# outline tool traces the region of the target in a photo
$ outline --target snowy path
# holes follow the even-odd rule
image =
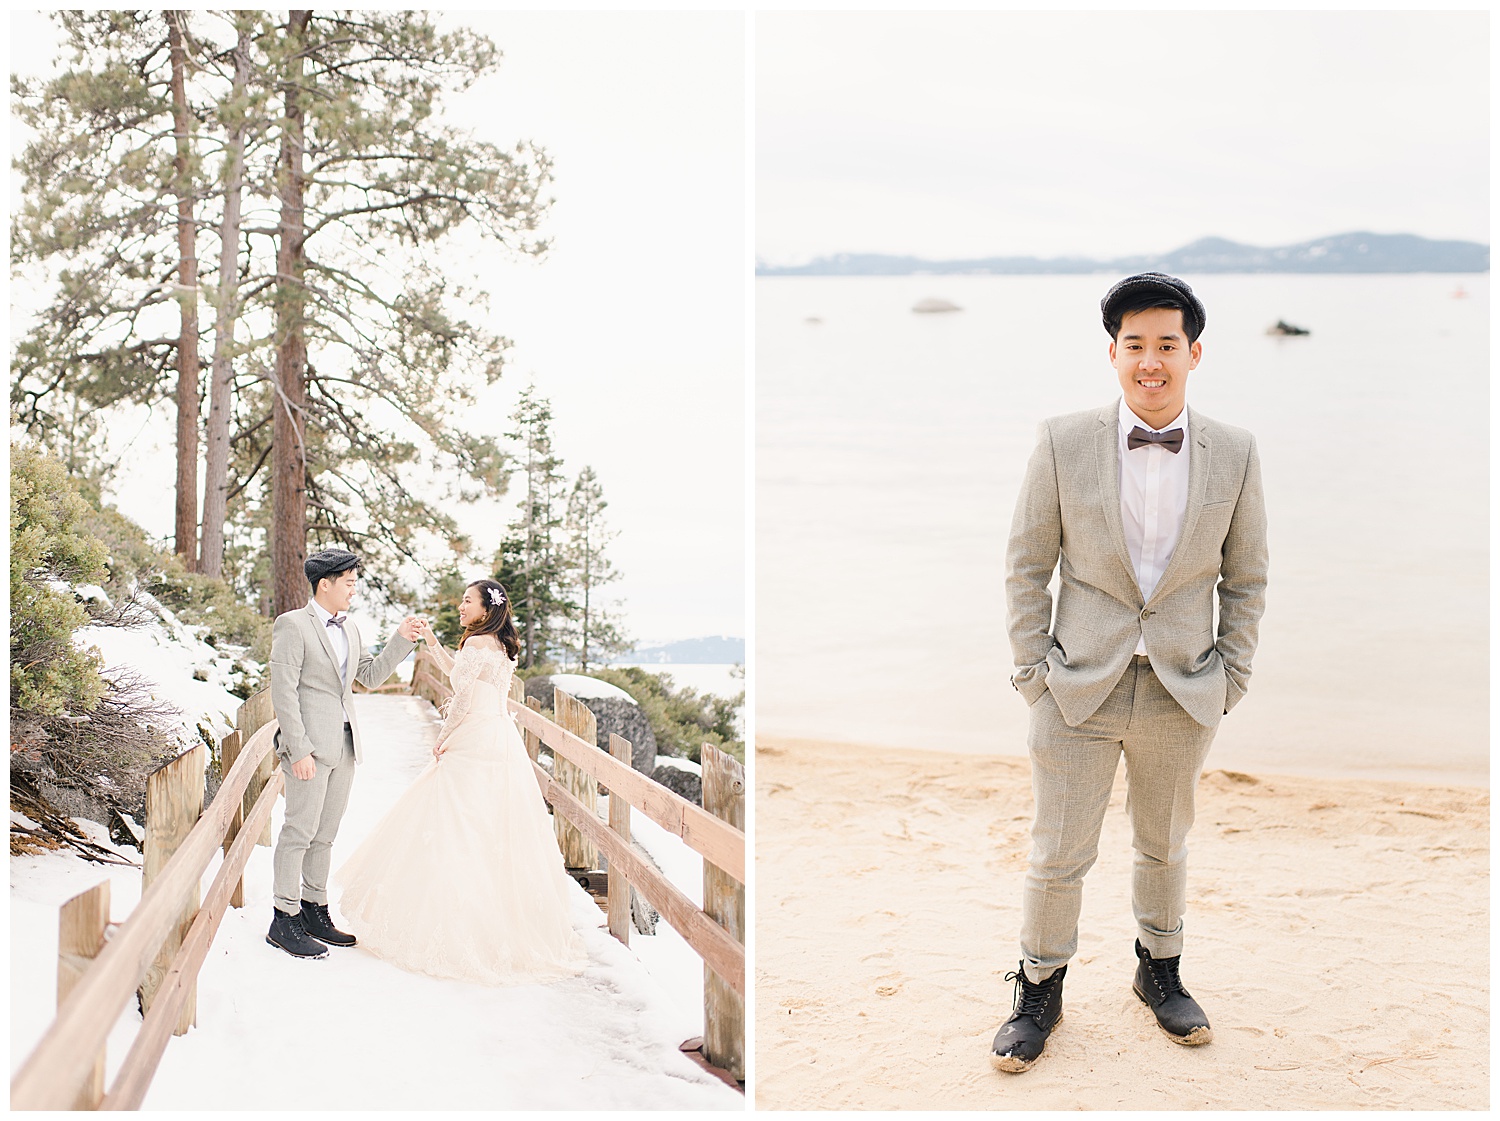
[[[297,961],[264,944],[271,908],[271,850],[257,847],[246,872],[246,908],[227,913],[198,980],[198,1028],[170,1042],[144,1104],[147,1109],[510,1109],[744,1109],[744,1097],[703,1072],[677,1050],[681,1041],[700,1032],[698,1013],[650,975],[636,955],[606,934],[602,911],[577,888],[573,918],[589,949],[590,965],[581,976],[556,983],[494,989],[407,973],[360,951],[331,951],[328,959]],[[40,982],[31,965],[55,960],[56,905],[101,877],[100,869],[50,854],[12,860],[12,1070],[24,1057],[51,1016],[51,968]],[[432,706],[413,697],[368,695],[357,698],[366,754],[334,852],[335,870],[429,760],[436,729]],[[111,874],[114,918],[121,919],[139,898],[139,872],[123,868]],[[111,1079],[140,1020],[131,1004],[110,1038],[108,1074]],[[272,827],[280,829],[280,803]]]

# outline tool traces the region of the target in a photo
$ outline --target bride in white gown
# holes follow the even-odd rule
[[[407,970],[492,985],[538,981],[578,974],[586,963],[584,947],[569,921],[570,884],[524,744],[505,706],[519,646],[507,595],[497,581],[480,579],[466,588],[458,613],[465,630],[457,655],[450,658],[426,623],[421,637],[448,671],[454,691],[434,751],[434,758],[335,876],[343,887],[340,905],[346,925],[368,951]]]

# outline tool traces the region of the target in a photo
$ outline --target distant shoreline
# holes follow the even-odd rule
[[[840,253],[797,265],[773,265],[757,260],[756,276],[1049,275],[1127,274],[1154,270],[1177,274],[1271,274],[1326,275],[1426,273],[1441,274],[1488,274],[1489,247],[1478,242],[1428,239],[1414,235],[1353,232],[1285,246],[1261,248],[1214,237],[1200,239],[1173,251],[1105,259],[1078,257],[1042,258],[1027,256],[932,260],[911,256],[869,253]]]

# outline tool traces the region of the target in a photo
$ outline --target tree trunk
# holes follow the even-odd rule
[[[231,101],[234,122],[229,139],[230,157],[225,184],[225,200],[220,232],[219,302],[216,315],[206,452],[200,571],[214,577],[222,575],[225,521],[227,514],[229,443],[231,414],[233,328],[237,317],[238,246],[247,123],[241,101],[248,82],[250,65],[250,30],[242,26],[235,51],[235,69]]]
[[[586,520],[585,528],[582,575],[583,581],[582,586],[583,594],[581,640],[581,653],[582,673],[587,674],[589,667],[589,640],[591,573],[592,558],[588,544],[589,529]]]
[[[278,615],[304,605],[310,595],[303,568],[306,557],[306,462],[305,441],[306,347],[302,317],[305,295],[302,288],[305,259],[302,84],[304,64],[301,47],[312,12],[292,10],[287,21],[290,51],[283,86],[285,118],[282,124],[278,194],[281,203],[277,266],[276,317],[277,354],[273,433],[273,514],[272,543],[274,610]]]
[[[174,165],[177,201],[179,262],[177,295],[180,309],[180,335],[177,350],[178,383],[177,392],[177,462],[175,528],[175,551],[183,557],[189,572],[197,568],[197,473],[200,384],[196,242],[190,142],[190,118],[185,89],[186,56],[183,31],[186,12],[169,10],[166,14],[172,71],[171,82],[176,150]]]

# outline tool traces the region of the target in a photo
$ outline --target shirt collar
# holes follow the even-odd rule
[[[1176,418],[1159,429],[1153,428],[1134,414],[1130,409],[1122,396],[1119,403],[1119,430],[1122,440],[1126,437],[1132,428],[1138,426],[1149,432],[1163,432],[1179,427],[1183,429],[1185,436],[1188,428],[1188,408],[1186,404]]]
[[[334,615],[322,607],[320,603],[314,599],[310,599],[310,604],[318,615],[320,621],[326,625],[327,621],[335,617]]]

